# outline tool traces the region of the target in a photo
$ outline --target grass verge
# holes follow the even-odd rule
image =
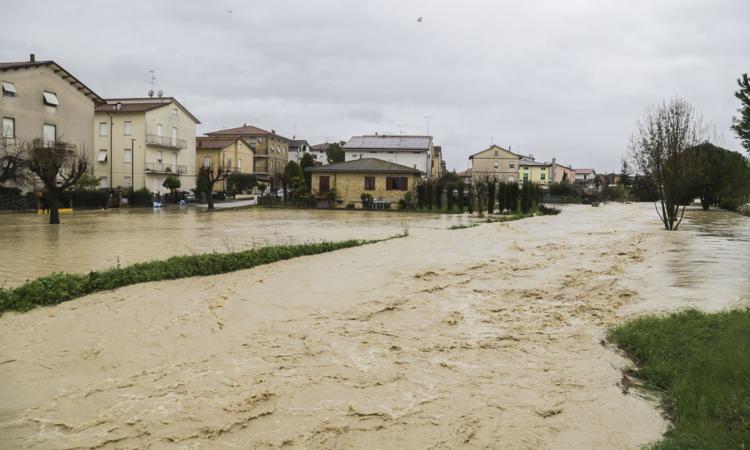
[[[634,361],[638,369],[628,373],[643,382],[645,387],[662,393],[663,406],[674,423],[662,441],[652,444],[651,449],[750,449],[750,309],[713,313],[705,313],[693,310],[688,310],[662,317],[642,317],[610,330],[608,338],[626,352]]]
[[[324,253],[383,241],[403,236],[395,236],[390,238],[378,240],[349,240],[337,242],[328,242],[270,246],[238,252],[177,256],[162,260],[139,263],[121,268],[114,268],[99,272],[95,271],[85,274],[57,273],[35,279],[15,288],[0,288],[0,314],[9,311],[27,311],[36,307],[54,305],[93,293],[139,283],[227,273],[296,257]]]

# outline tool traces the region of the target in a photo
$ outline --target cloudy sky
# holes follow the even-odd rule
[[[198,133],[249,123],[316,143],[346,139],[355,134],[384,133],[423,134],[428,130],[443,147],[449,168],[461,170],[468,165],[467,156],[494,143],[537,158],[604,170],[617,170],[635,123],[648,105],[676,96],[689,100],[713,126],[722,146],[741,149],[729,127],[738,104],[733,96],[737,76],[750,70],[750,0],[607,0],[533,1],[361,0],[61,1],[3,0],[0,34],[0,61],[24,60],[33,51],[39,59],[54,59],[103,97],[143,96],[148,90],[153,69],[157,88],[178,99],[202,121]]]

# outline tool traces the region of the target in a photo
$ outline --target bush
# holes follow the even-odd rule
[[[345,207],[347,209],[355,209],[355,204],[353,202],[349,202]]]
[[[538,205],[538,210],[541,214],[546,215],[556,215],[560,214],[561,210],[557,208],[553,207],[548,207],[542,204]]]
[[[374,200],[372,195],[368,193],[362,193],[360,196],[361,201],[363,210],[364,209],[368,209],[372,208]]]
[[[260,265],[304,255],[311,255],[378,242],[362,240],[346,240],[348,241],[272,246],[232,253],[214,253],[198,255],[177,256],[164,260],[140,263],[121,268],[116,268],[98,272],[94,271],[86,274],[57,273],[36,279],[16,288],[8,289],[0,288],[0,313],[13,310],[24,311],[40,306],[54,305],[89,294],[139,283],[219,274],[250,268]]]

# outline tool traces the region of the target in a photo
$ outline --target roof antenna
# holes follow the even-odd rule
[[[152,68],[150,71],[149,69],[150,76],[150,80],[149,85],[150,83],[150,88],[148,92],[148,95],[151,99],[154,95],[154,88],[156,84],[156,81],[155,72]]]

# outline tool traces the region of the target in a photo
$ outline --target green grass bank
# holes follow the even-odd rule
[[[624,350],[638,366],[629,375],[643,382],[645,387],[661,393],[665,410],[674,424],[661,442],[651,444],[650,449],[750,449],[750,309],[711,313],[688,310],[661,317],[642,317],[609,331],[608,339]]]
[[[162,260],[139,263],[120,268],[114,268],[102,271],[93,271],[87,274],[56,273],[30,281],[16,288],[0,288],[0,314],[9,311],[27,311],[36,307],[54,305],[93,293],[108,290],[139,283],[220,274],[251,268],[261,265],[302,256],[318,254],[380,242],[402,236],[378,240],[349,240],[337,242],[328,242],[270,246],[238,252],[177,256]]]

